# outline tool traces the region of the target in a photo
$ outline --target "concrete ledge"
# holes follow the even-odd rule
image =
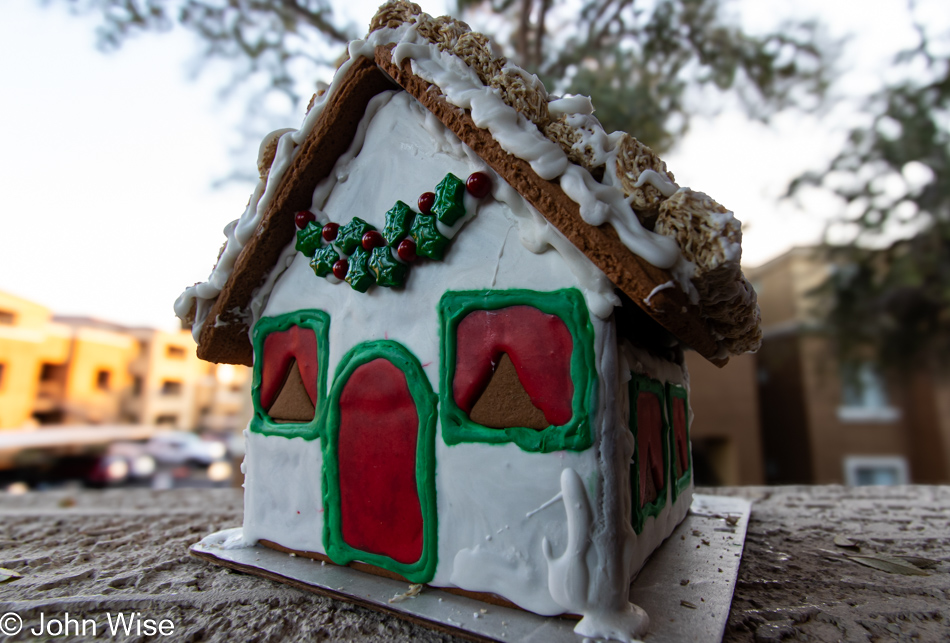
[[[69,613],[71,618],[91,619],[99,625],[97,636],[106,636],[109,616],[137,613],[156,624],[165,618],[173,621],[175,639],[268,640],[301,639],[446,641],[454,638],[385,615],[205,563],[188,554],[188,547],[209,533],[242,523],[241,490],[216,490],[44,492],[0,497],[0,565],[24,576],[0,586],[0,614],[15,612],[23,619],[24,631]],[[836,640],[947,640],[950,629],[950,487],[903,486],[850,488],[826,487],[758,487],[702,489],[700,493],[740,496],[755,501],[725,641]],[[941,561],[924,576],[902,576],[866,567],[835,554],[834,536],[845,536],[859,543],[862,553],[917,556]]]

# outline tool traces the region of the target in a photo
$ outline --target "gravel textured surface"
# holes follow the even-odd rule
[[[458,640],[413,624],[256,577],[236,573],[190,557],[186,548],[210,532],[241,524],[242,498],[238,490],[181,490],[160,492],[118,490],[32,493],[18,496],[0,495],[0,565],[23,576],[0,586],[0,615],[15,611],[23,619],[24,629],[10,640],[34,640],[28,631],[40,624],[40,616],[94,619],[98,638],[110,638],[108,618],[120,612],[154,620],[169,619],[175,626],[173,640],[314,641]],[[725,641],[950,641],[950,487],[843,488],[837,487],[701,489],[703,493],[745,496],[755,501]],[[882,556],[914,556],[936,561],[923,575],[902,575],[865,566],[843,555],[869,555],[871,564],[879,564]],[[835,536],[850,538],[860,549],[836,547]],[[90,640],[72,631],[60,640]],[[159,640],[134,633],[127,640]]]
[[[795,641],[950,641],[950,487],[927,487],[923,486],[846,488],[836,487],[792,487],[703,490],[707,493],[743,495],[755,501],[725,640],[766,642]],[[843,555],[866,556],[863,560],[875,564],[883,557],[910,556],[929,559],[925,576],[891,573],[863,565]],[[848,539],[859,547],[846,548],[835,545],[835,537]]]

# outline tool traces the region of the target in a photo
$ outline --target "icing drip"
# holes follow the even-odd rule
[[[567,517],[568,544],[564,553],[559,558],[554,558],[549,540],[545,537],[542,542],[543,551],[548,567],[548,579],[549,591],[556,602],[567,610],[583,612],[587,609],[587,593],[590,576],[586,560],[587,551],[590,545],[589,537],[592,520],[591,508],[581,478],[573,469],[567,468],[562,471],[560,479],[561,487],[561,494]]]
[[[675,283],[671,280],[657,286],[653,288],[646,298],[643,299],[643,302],[648,306],[649,306],[653,297],[659,292],[666,289],[675,287]]]
[[[617,232],[622,243],[631,251],[656,266],[662,268],[672,268],[680,258],[680,252],[675,240],[655,234],[643,228],[621,192],[615,187],[598,183],[585,168],[571,164],[560,177],[560,186],[567,196],[579,204],[581,217],[589,224],[595,226],[610,223]]]
[[[290,266],[297,253],[293,243],[284,248],[275,265],[268,275],[264,282],[252,294],[249,305],[250,319],[254,321],[258,320],[261,316],[269,296],[277,280]],[[317,213],[317,217],[326,216],[322,213]]]
[[[533,510],[526,513],[524,517],[529,518],[550,506],[561,500],[564,495],[560,492],[552,498],[537,508]]]
[[[636,182],[634,183],[634,187],[641,187],[646,184],[650,184],[658,190],[667,198],[676,193],[681,188],[675,183],[670,181],[657,172],[651,169],[647,169],[642,171]],[[628,201],[633,200],[631,196]]]
[[[590,587],[591,572],[587,556],[591,541],[592,511],[582,480],[575,470],[567,468],[562,471],[561,478],[562,497],[567,516],[568,542],[565,552],[559,558],[554,558],[547,537],[542,542],[543,551],[548,567],[548,586],[553,599],[567,611],[582,614],[582,618],[575,628],[575,633],[592,638],[606,638],[629,642],[637,640],[646,630],[649,624],[649,617],[643,609],[629,603],[621,610],[613,609],[597,600],[591,601],[589,597],[595,588]]]
[[[202,540],[202,544],[209,547],[225,550],[241,549],[251,547],[255,544],[245,541],[243,534],[243,528],[237,527],[213,533]]]

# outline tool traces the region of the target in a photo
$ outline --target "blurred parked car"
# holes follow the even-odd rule
[[[86,482],[93,486],[103,486],[128,482],[142,482],[150,479],[156,470],[156,460],[147,452],[145,444],[132,442],[116,442],[109,445],[104,453],[96,462],[86,476]]]
[[[218,440],[206,440],[193,433],[185,432],[166,432],[154,435],[146,444],[146,452],[150,455],[160,464],[172,465],[193,464],[205,467],[223,459],[228,451],[225,443]]]

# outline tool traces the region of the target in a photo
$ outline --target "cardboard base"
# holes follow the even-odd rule
[[[437,588],[425,587],[418,595],[394,602],[390,600],[409,591],[409,584],[260,546],[227,550],[215,545],[223,541],[219,531],[191,547],[191,554],[209,562],[285,583],[309,591],[377,610],[420,624],[477,641],[578,642],[583,639],[572,632],[577,620],[541,616],[521,610],[488,604],[469,597],[454,595]],[[651,622],[647,637],[650,643],[685,642],[707,643],[720,641],[727,621],[752,504],[740,498],[695,495],[688,516],[651,557],[631,586],[630,599],[649,613]]]

